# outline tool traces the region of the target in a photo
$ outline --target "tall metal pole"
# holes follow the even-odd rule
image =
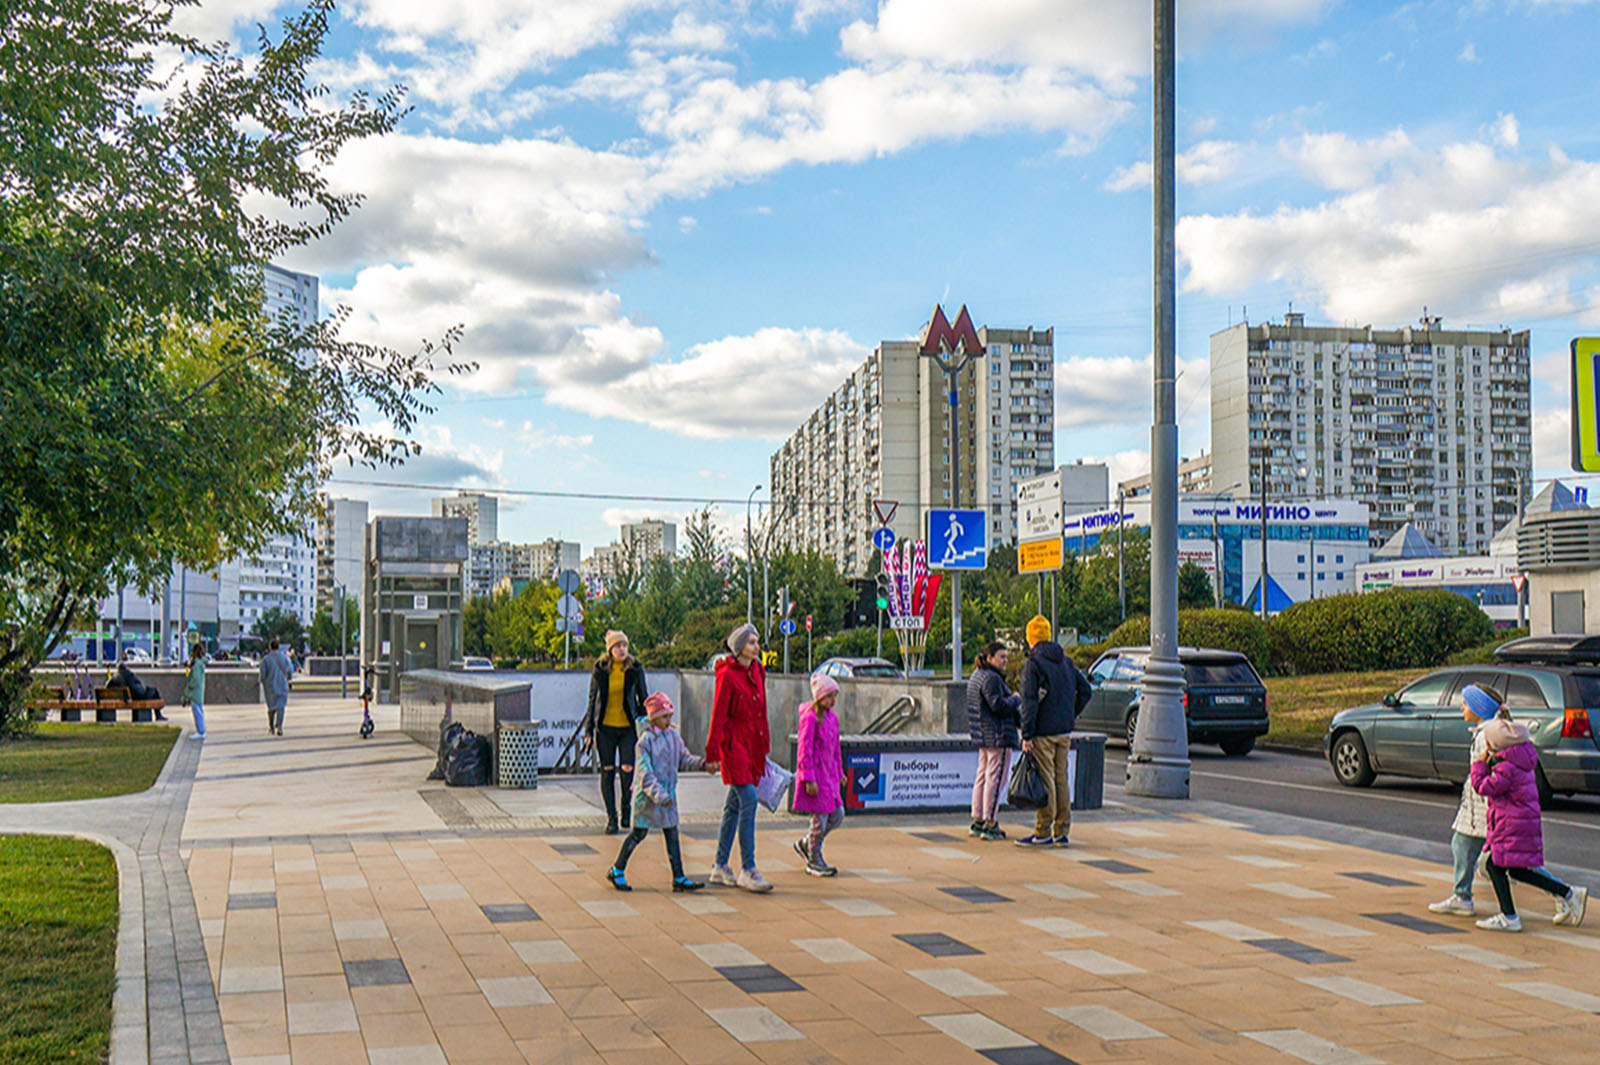
[[[753,540],[751,528],[751,504],[755,493],[760,490],[762,486],[758,484],[751,491],[747,499],[747,525],[746,529],[747,537],[747,624],[753,623]]]
[[[1142,689],[1136,732],[1126,767],[1127,790],[1130,794],[1164,798],[1188,798],[1190,778],[1186,723],[1182,701],[1184,678],[1177,656],[1177,478],[1175,268],[1175,73],[1174,0],[1153,0],[1154,41],[1153,88],[1154,114],[1153,189],[1154,209],[1154,422],[1152,430],[1151,571],[1151,652]]]
[[[171,655],[171,618],[170,601],[171,581],[169,572],[163,583],[161,608],[161,643],[152,657],[157,662],[165,660]]]
[[[116,629],[114,647],[115,658],[118,663],[122,661],[123,647],[124,600],[124,588],[119,586],[117,594],[117,606]]]
[[[187,656],[189,652],[187,632],[187,581],[188,567],[181,568],[180,580],[179,628],[182,634],[181,641],[181,653]]]
[[[1264,621],[1268,619],[1268,512],[1267,506],[1268,492],[1267,482],[1270,468],[1270,446],[1263,451],[1260,473],[1259,502],[1260,508],[1261,564],[1259,587],[1260,618]]]
[[[1217,502],[1214,498],[1212,505],[1214,572],[1213,576],[1214,594],[1214,604],[1219,610],[1222,606],[1222,554],[1220,546]]]
[[[1123,487],[1119,484],[1118,495],[1117,524],[1118,538],[1118,576],[1119,610],[1121,620],[1126,621],[1126,601],[1124,551],[1125,540],[1124,535],[1124,522],[1123,518],[1125,501]]]
[[[347,682],[347,652],[348,646],[347,633],[345,589],[342,584],[336,586],[339,615],[339,639],[338,650],[340,661],[340,690],[342,699],[348,697]]]
[[[958,372],[965,362],[961,351],[953,352],[947,367],[949,430],[950,434],[951,492],[954,509],[961,508],[960,489],[958,403]],[[961,571],[955,569],[951,574],[951,635],[952,679],[960,682],[962,667],[961,592]]]

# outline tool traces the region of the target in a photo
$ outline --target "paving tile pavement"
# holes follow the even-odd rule
[[[1558,930],[1539,920],[1530,898],[1525,935],[1497,935],[1426,914],[1439,890],[1444,841],[1429,859],[1343,842],[1327,829],[1208,804],[1144,804],[1109,786],[1107,810],[1076,815],[1072,849],[1034,850],[964,839],[957,819],[852,818],[828,843],[838,879],[806,877],[789,851],[801,820],[767,817],[759,831],[759,863],[777,890],[762,897],[724,888],[673,895],[660,843],[647,839],[629,867],[635,891],[621,895],[602,879],[619,840],[562,821],[591,800],[592,780],[520,793],[478,792],[468,820],[420,797],[430,754],[396,737],[389,720],[364,750],[342,708],[293,707],[284,739],[268,738],[253,714],[220,712],[196,779],[183,839],[194,906],[228,1049],[234,1062],[506,1063],[967,1062],[1273,1062],[1591,1061],[1600,1026],[1600,995],[1592,976],[1600,929]],[[716,788],[685,789],[686,815],[715,816]],[[684,840],[691,873],[705,874],[710,847],[701,831]]]

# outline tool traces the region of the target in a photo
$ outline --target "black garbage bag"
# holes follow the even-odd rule
[[[489,784],[491,747],[487,738],[464,729],[455,735],[446,756],[444,771],[445,784],[454,787],[480,787]]]
[[[427,780],[441,780],[445,779],[446,760],[456,736],[465,731],[464,726],[445,717],[440,723],[440,736],[436,754],[437,754],[436,764],[433,770],[428,776]]]
[[[1047,784],[1033,757],[1025,752],[1018,760],[1012,771],[1006,794],[1007,804],[1018,809],[1041,809],[1049,802],[1049,794]]]

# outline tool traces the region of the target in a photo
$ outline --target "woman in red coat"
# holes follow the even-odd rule
[[[714,701],[705,754],[708,770],[720,763],[722,778],[729,788],[720,830],[715,863],[709,879],[712,884],[735,886],[757,893],[771,891],[771,884],[762,878],[755,866],[756,785],[763,776],[770,747],[764,669],[760,662],[760,641],[755,627],[747,623],[735,628],[725,642],[731,655],[716,666]],[[735,876],[728,867],[736,831],[739,839],[742,871]]]

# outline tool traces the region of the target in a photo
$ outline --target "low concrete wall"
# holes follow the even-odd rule
[[[340,677],[340,658],[336,656],[307,656],[304,665],[304,675],[319,677]],[[351,655],[346,658],[346,675],[352,679],[359,680],[361,671],[359,656]]]
[[[207,666],[206,683],[206,705],[258,704],[262,703],[258,673],[253,666],[214,663]],[[155,687],[169,706],[177,706],[181,701],[185,672],[181,669],[134,666],[132,671],[144,683]],[[35,669],[34,676],[47,684],[63,685],[71,682],[71,674],[54,667]],[[93,684],[103,686],[114,672],[96,666],[88,671]]]

